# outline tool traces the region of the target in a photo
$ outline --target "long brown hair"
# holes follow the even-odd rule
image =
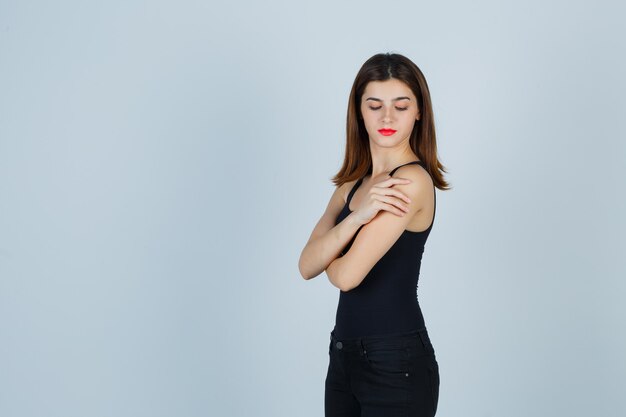
[[[371,57],[363,64],[354,81],[350,94],[347,115],[346,136],[346,150],[343,164],[340,170],[331,180],[335,185],[340,186],[347,182],[360,178],[371,172],[372,165],[369,144],[369,137],[363,121],[360,106],[363,93],[369,81],[383,81],[394,78],[402,81],[410,87],[417,100],[418,108],[420,112],[420,120],[416,120],[410,138],[410,145],[413,151],[424,163],[433,180],[435,187],[444,190],[450,189],[449,183],[444,180],[442,172],[447,172],[437,157],[436,137],[431,99],[427,83],[423,74],[416,64],[401,54],[391,53],[380,53]]]

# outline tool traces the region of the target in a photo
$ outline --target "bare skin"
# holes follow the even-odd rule
[[[367,224],[377,215],[379,210],[385,210],[399,216],[404,216],[408,211],[408,205],[411,201],[406,194],[402,193],[395,189],[389,188],[397,184],[406,184],[410,182],[408,178],[397,177],[398,173],[403,167],[394,172],[394,177],[390,177],[386,174],[378,178],[373,179],[369,176],[365,177],[359,187],[355,192],[348,207],[356,216],[357,221],[361,224]],[[430,225],[432,221],[432,211],[434,207],[434,199],[432,200],[433,206],[427,210],[422,209],[413,216],[407,225],[406,230],[414,232],[420,232],[426,230]],[[343,196],[344,203],[346,203],[349,192],[357,181],[351,181],[348,186],[346,192]],[[378,200],[388,204],[377,204]]]
[[[408,184],[411,180],[393,177],[382,181],[370,190],[368,201],[364,201],[340,223],[335,226],[335,220],[345,205],[347,194],[356,181],[344,184],[336,188],[327,206],[325,211],[312,232],[299,260],[299,269],[304,279],[310,279],[315,277],[325,270],[330,263],[338,257],[341,251],[353,237],[360,227],[368,223],[382,211],[386,211],[398,216],[405,216],[410,202],[409,197],[400,191],[391,187],[398,184]],[[353,208],[355,193],[349,208]]]

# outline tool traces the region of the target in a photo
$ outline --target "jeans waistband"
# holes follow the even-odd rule
[[[380,335],[375,335],[352,338],[336,338],[334,329],[330,333],[331,345],[343,351],[364,351],[368,349],[372,350],[379,348],[403,348],[420,344],[425,347],[430,344],[430,341],[427,330],[424,326],[423,328],[403,332]]]

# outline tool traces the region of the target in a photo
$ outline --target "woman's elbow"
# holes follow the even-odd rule
[[[300,274],[304,280],[310,280],[310,279],[315,277],[316,276],[306,265],[306,261],[305,261],[303,256],[301,256],[299,261],[298,263],[298,267]]]

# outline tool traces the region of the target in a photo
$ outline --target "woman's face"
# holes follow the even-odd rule
[[[408,141],[416,120],[419,120],[420,116],[416,98],[411,89],[402,81],[393,78],[383,81],[372,81],[367,84],[361,100],[361,111],[366,129],[368,133],[370,140],[381,146],[393,146],[406,140]],[[392,129],[387,131],[380,129]]]

